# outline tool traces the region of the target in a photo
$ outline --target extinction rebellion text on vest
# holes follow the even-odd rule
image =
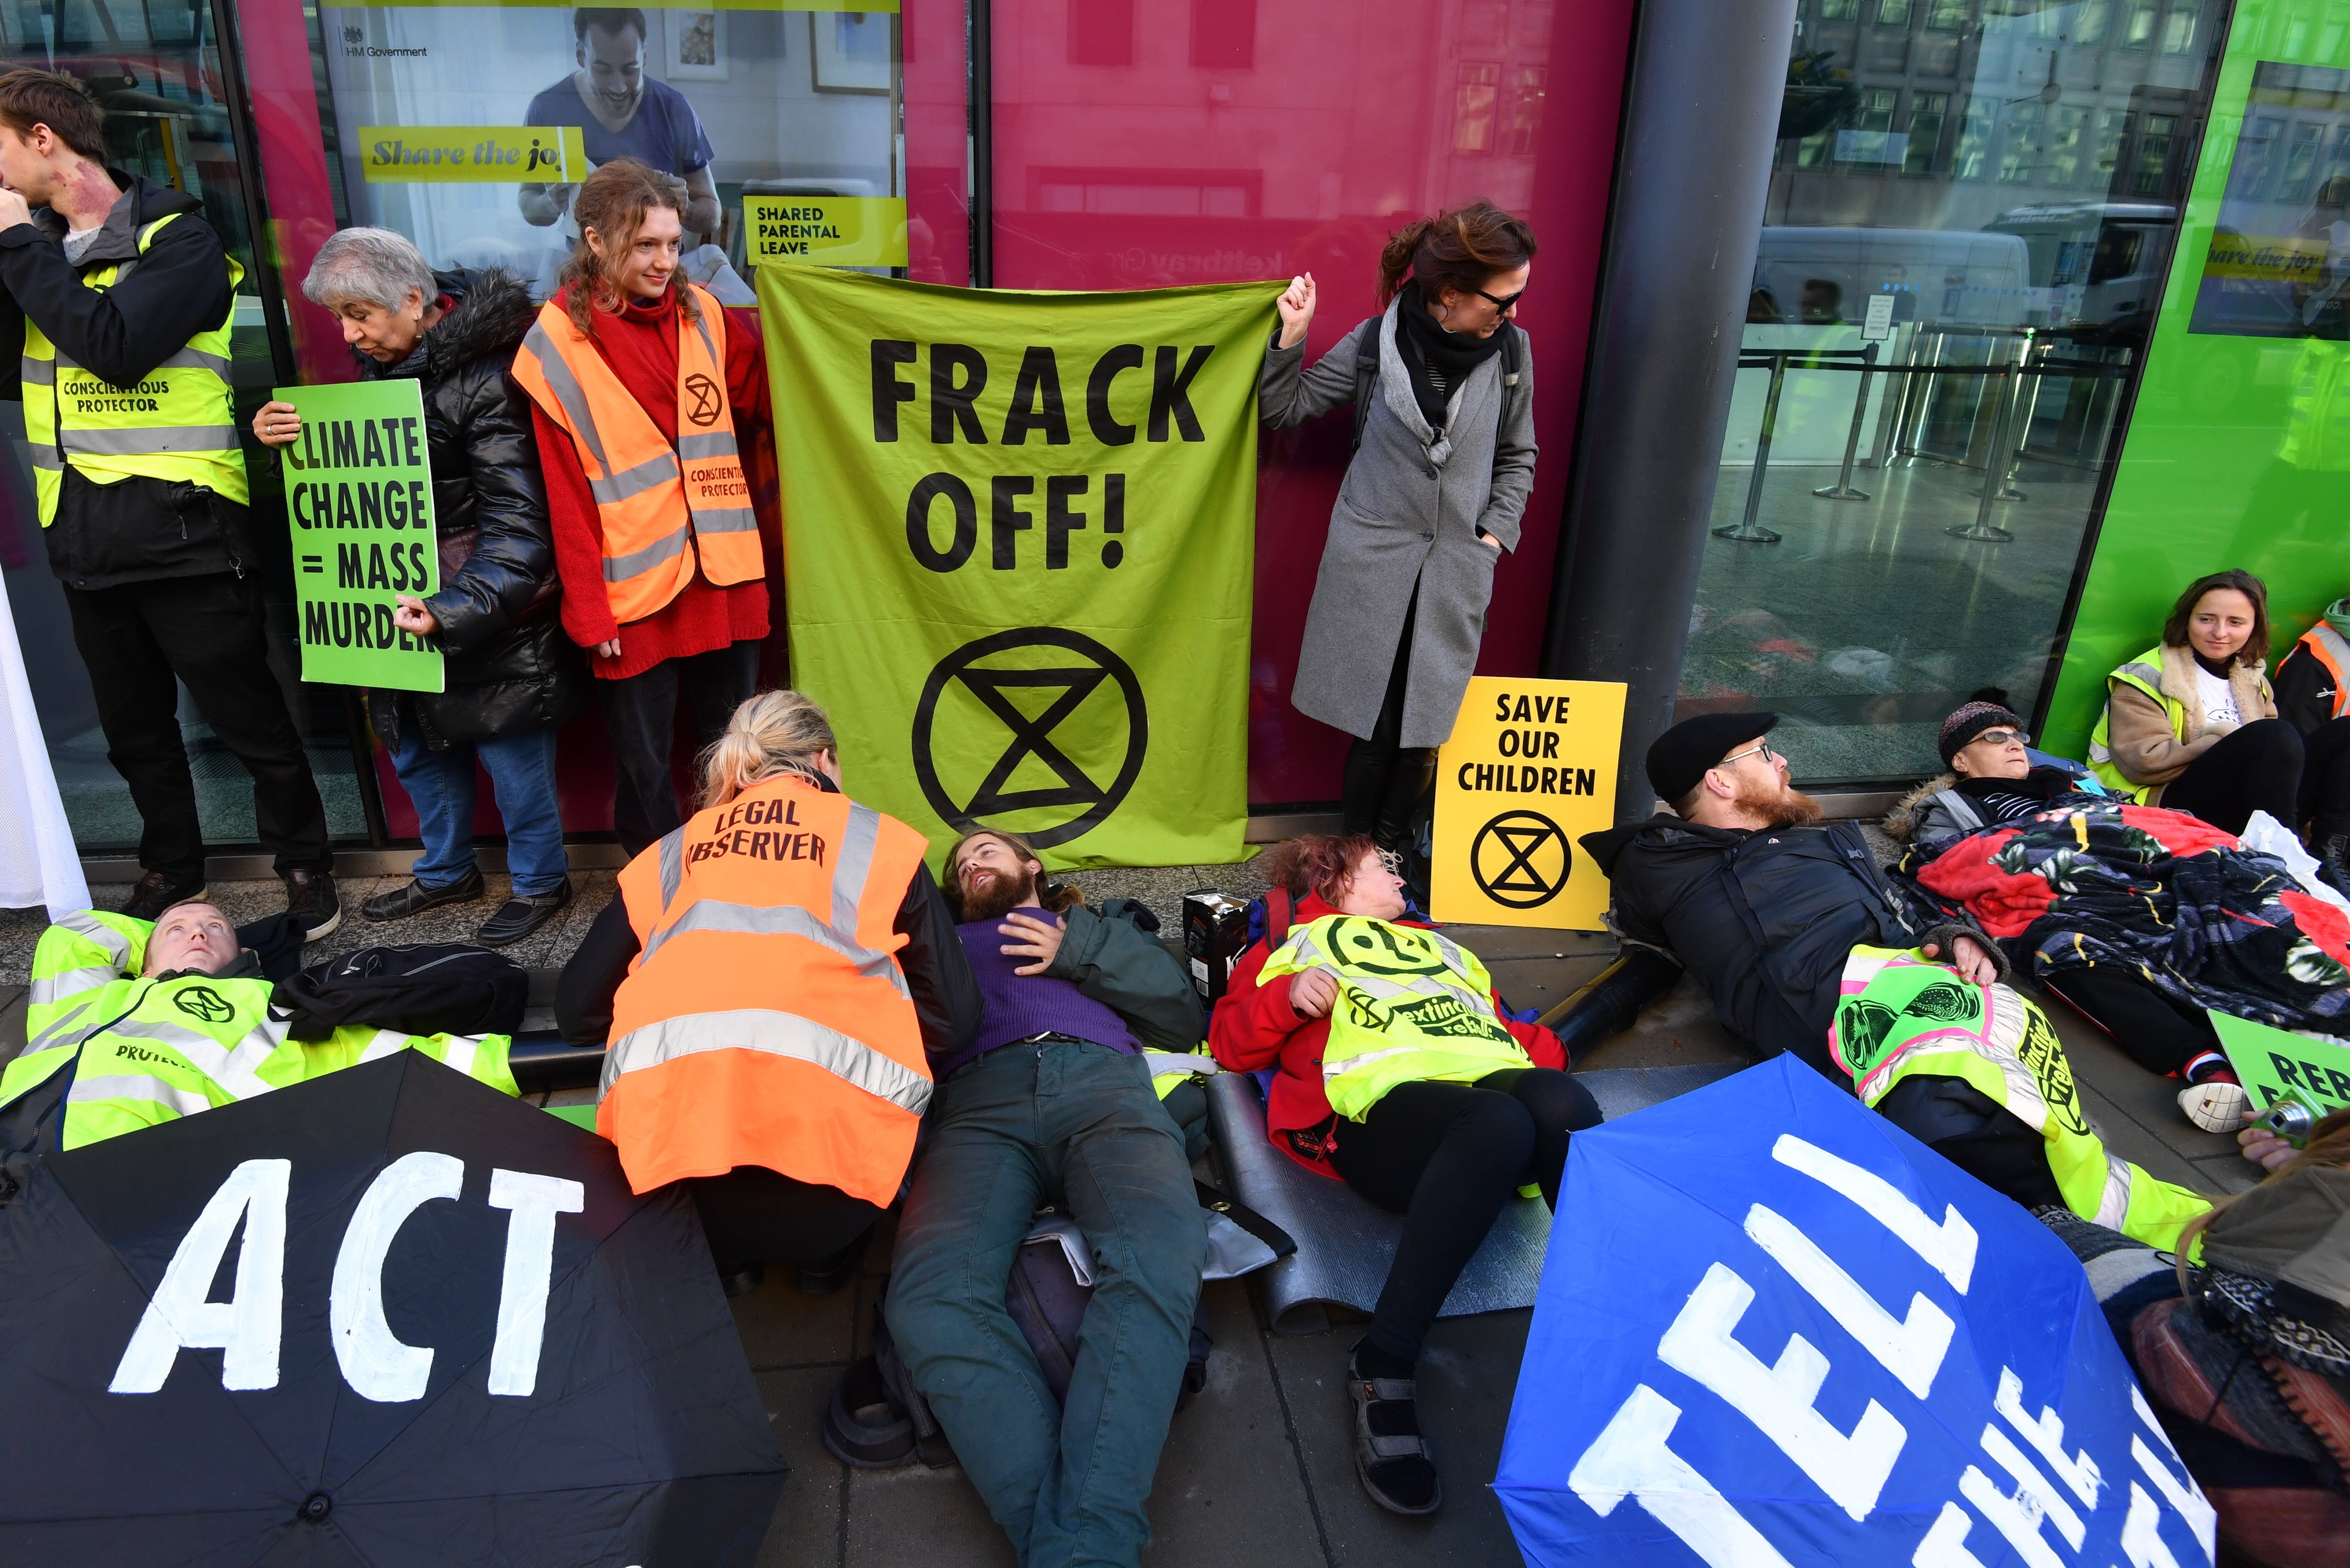
[[[987,357],[970,345],[876,338],[869,347],[874,441],[889,444],[899,441],[899,403],[912,403],[928,392],[927,439],[935,445],[987,445],[992,438],[975,405],[991,377]],[[1190,386],[1210,358],[1214,345],[1156,346],[1149,357],[1151,389],[1147,416],[1141,428],[1117,420],[1110,404],[1117,377],[1146,367],[1145,347],[1128,343],[1106,349],[1086,374],[1083,413],[1094,440],[1105,446],[1168,441],[1205,442],[1207,434],[1190,400]],[[970,483],[954,473],[938,471],[916,482],[906,504],[905,525],[908,548],[921,566],[940,574],[956,571],[972,557],[979,539],[979,505]],[[1023,348],[1009,404],[994,441],[1005,447],[1024,446],[1033,432],[1048,446],[1069,445],[1072,439],[1059,363],[1052,347],[1036,345]],[[990,477],[989,564],[995,570],[1017,569],[1020,534],[1035,529],[1037,514],[1022,507],[1036,494],[1037,475],[1014,473]],[[1045,475],[1044,566],[1051,571],[1070,566],[1071,535],[1089,528],[1088,513],[1079,508],[1091,489],[1091,475]],[[1113,569],[1125,558],[1126,473],[1102,475],[1099,563]],[[950,506],[952,532],[942,548],[931,528],[934,504],[943,498]],[[929,374],[919,382],[900,377],[898,367],[914,365],[926,348]]]
[[[300,530],[429,530],[428,477],[388,478],[380,482],[292,482],[287,484],[289,513]],[[299,444],[281,449],[287,468],[299,473],[316,468],[403,469],[426,474],[420,419],[403,418],[303,422]],[[336,548],[337,587],[424,593],[432,585],[426,562],[430,537],[388,543],[338,542]],[[311,600],[304,605],[303,642],[314,645],[423,650],[432,646],[394,627],[389,605],[353,605]]]

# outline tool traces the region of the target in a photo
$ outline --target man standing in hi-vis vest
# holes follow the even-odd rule
[[[270,851],[308,939],[325,936],[340,921],[325,813],[285,694],[267,665],[258,576],[246,523],[247,483],[229,387],[234,290],[243,275],[188,194],[103,165],[101,112],[86,88],[67,75],[16,69],[0,79],[0,353],[12,333],[20,345],[25,427],[45,541],[92,685],[110,760],[126,782],[144,824],[139,857],[145,874],[121,912],[144,920],[204,893],[204,842],[177,711],[177,682],[184,682],[212,730],[253,775],[256,836]]]

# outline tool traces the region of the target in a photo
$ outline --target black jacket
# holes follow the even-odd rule
[[[442,589],[425,602],[440,624],[447,690],[438,694],[370,692],[370,718],[389,745],[403,723],[415,722],[432,746],[539,731],[566,722],[585,705],[588,678],[574,645],[561,633],[551,533],[528,402],[509,372],[515,353],[536,316],[524,286],[502,270],[437,274],[439,288],[456,302],[405,360],[389,368],[359,354],[363,379],[413,378],[421,381],[434,497]]]
[[[1717,828],[1661,815],[1580,839],[1585,850],[1612,880],[1611,922],[1622,938],[1667,951],[1707,985],[1722,1025],[1768,1055],[1791,1051],[1833,1079],[1848,1084],[1827,1054],[1826,1041],[1849,949],[1863,944],[1905,949],[1933,941],[1947,954],[1953,935],[1971,935],[2004,967],[1996,944],[1964,924],[1929,922],[1910,913],[1908,901],[1874,862],[1857,826],[1848,822],[1757,831]]]
[[[111,168],[109,175],[123,192],[79,265],[68,261],[62,247],[66,222],[46,208],[35,212],[32,222],[0,231],[0,356],[13,365],[21,354],[28,317],[69,358],[116,386],[133,387],[200,332],[218,328],[230,314],[232,294],[224,251],[192,196]],[[135,477],[111,484],[95,484],[67,465],[57,518],[43,534],[54,573],[69,587],[91,591],[138,581],[247,569],[252,555],[243,506],[199,485]],[[80,275],[118,264],[124,269],[107,290],[85,287]],[[148,223],[171,213],[183,214],[160,230],[143,256],[137,248],[137,232]],[[22,399],[22,381],[10,377],[8,396]]]
[[[2307,739],[2334,719],[2339,682],[2304,642],[2296,641],[2274,668],[2270,680],[2279,716],[2290,722]]]

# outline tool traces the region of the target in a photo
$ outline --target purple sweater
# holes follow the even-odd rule
[[[956,1069],[989,1051],[1044,1033],[1060,1033],[1132,1055],[1141,1049],[1114,1009],[1084,995],[1074,981],[1047,974],[1018,975],[1014,971],[1035,961],[1001,952],[1008,940],[997,931],[1003,917],[993,919],[959,925],[957,929],[984,1002],[984,1019],[977,1036],[969,1047],[934,1066],[934,1077],[941,1081]],[[1023,911],[1049,919],[1045,910],[1031,908]]]

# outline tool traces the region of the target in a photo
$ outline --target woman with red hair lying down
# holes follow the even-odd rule
[[[1416,1423],[1413,1370],[1427,1333],[1454,1282],[1515,1190],[1534,1184],[1555,1207],[1571,1134],[1601,1120],[1590,1093],[1565,1072],[1565,1052],[1550,1030],[1503,1017],[1482,963],[1427,925],[1406,921],[1402,886],[1367,836],[1309,836],[1267,850],[1262,867],[1294,909],[1286,931],[1274,929],[1242,956],[1211,1022],[1210,1044],[1221,1065],[1243,1072],[1275,1066],[1266,1120],[1273,1143],[1310,1169],[1342,1179],[1381,1207],[1405,1215],[1404,1230],[1367,1336],[1354,1346],[1349,1373],[1358,1472],[1375,1501],[1398,1513],[1430,1513],[1441,1502],[1440,1485]]]

